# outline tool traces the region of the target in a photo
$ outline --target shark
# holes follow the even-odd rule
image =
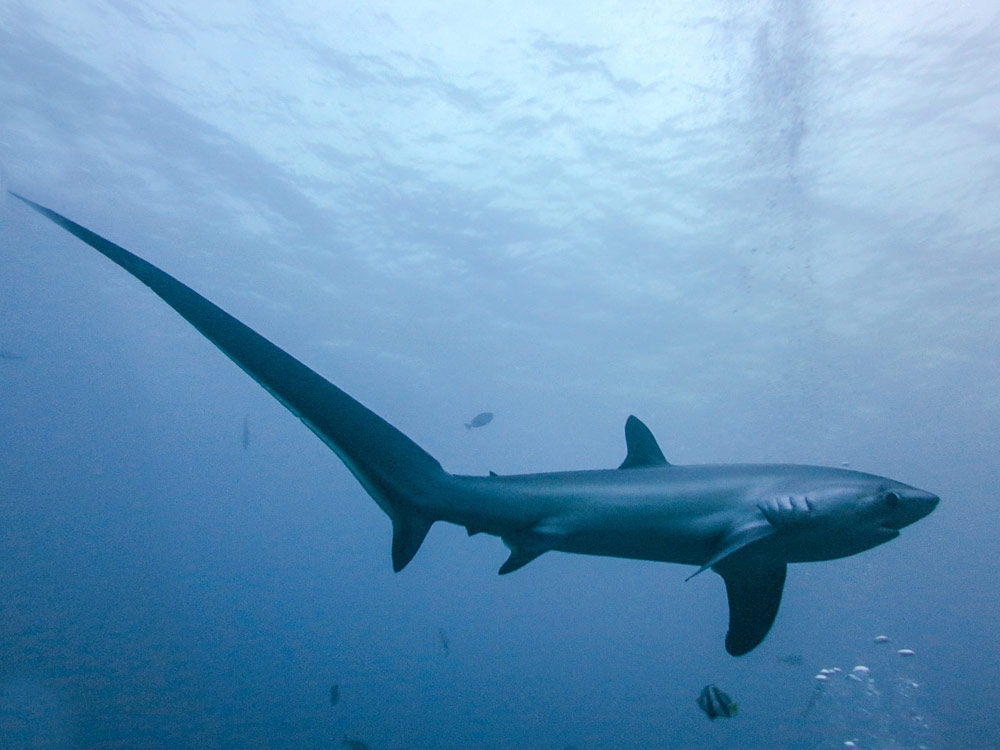
[[[45,206],[12,192],[13,196],[112,261],[151,290],[310,429],[337,455],[392,524],[391,560],[394,571],[402,571],[414,557],[434,523],[445,522],[464,527],[468,533],[498,536],[510,551],[498,573],[508,575],[549,551],[671,563],[697,567],[691,577],[710,570],[723,578],[730,610],[724,648],[735,657],[756,649],[771,629],[780,605],[789,564],[833,560],[861,553],[898,537],[901,530],[931,513],[940,501],[938,495],[888,478],[844,468],[788,464],[728,464],[676,465],[668,462],[649,428],[633,414],[625,422],[626,457],[617,468],[509,475],[474,476],[453,474],[405,434],[306,365],[180,281],[144,259]]]

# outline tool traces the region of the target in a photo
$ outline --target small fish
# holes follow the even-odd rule
[[[798,666],[804,664],[804,657],[800,654],[791,654],[778,657],[778,661],[781,663],[792,666]]]
[[[732,717],[736,715],[738,711],[738,704],[734,702],[728,695],[720,690],[714,685],[707,685],[701,692],[697,701],[698,705],[706,714],[711,721],[718,717]]]
[[[889,637],[885,635],[880,635],[874,638],[874,643],[880,644],[889,642]]]
[[[439,629],[439,639],[441,643],[443,649],[446,655],[450,654],[450,642],[446,631],[442,628],[443,629]]]
[[[330,695],[330,703],[335,706],[339,702],[340,696],[340,689],[338,684],[334,684],[331,688]]]
[[[470,423],[465,423],[465,428],[469,429],[481,427],[489,423],[493,420],[494,414],[490,412],[484,412],[478,414],[472,419]]]
[[[343,738],[342,745],[350,750],[370,750],[369,746],[366,742],[356,739],[350,739],[345,735]]]
[[[910,657],[915,656],[915,651],[911,649],[905,648],[897,650],[897,654],[904,657]]]
[[[831,669],[823,669],[815,676],[816,686],[811,695],[807,705],[801,713],[802,718],[806,718],[816,705],[819,699],[824,692],[825,685],[829,680],[829,676],[836,672]]]
[[[812,710],[816,705],[819,698],[822,693],[822,682],[814,690],[808,703],[800,715],[803,718],[807,717]]]
[[[248,449],[250,444],[250,436],[249,419],[246,415],[243,420],[242,431],[242,445],[244,449]]]
[[[23,360],[26,358],[22,355],[19,355],[13,352],[6,350],[0,350],[0,359],[7,360]],[[489,416],[492,418],[492,415]]]

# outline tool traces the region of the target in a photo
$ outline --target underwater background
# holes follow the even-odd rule
[[[737,660],[725,654],[726,600],[722,579],[681,566],[551,553],[501,579],[502,541],[438,523],[405,572],[391,572],[389,521],[330,450],[142,285],[7,196],[0,217],[0,748],[322,748],[607,748],[994,748],[1000,746],[1000,549],[1000,12],[993,3],[879,2],[302,2],[7,0],[0,4],[0,167],[4,183],[162,266],[385,417],[457,474],[615,468],[624,456],[623,423],[630,413],[645,420],[671,463],[776,462],[846,465],[928,489],[943,498],[937,511],[890,543],[846,560],[791,566],[777,623],[760,648]],[[739,703],[738,715],[709,721],[695,701],[709,683]],[[471,431],[463,425],[488,410],[494,421]]]

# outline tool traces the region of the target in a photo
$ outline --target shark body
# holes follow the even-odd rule
[[[736,657],[756,648],[770,630],[779,607],[788,563],[822,561],[854,555],[897,537],[900,529],[929,514],[940,500],[936,495],[887,478],[846,469],[799,465],[709,465],[679,466],[668,463],[649,429],[633,415],[625,422],[627,457],[617,469],[484,477],[449,474],[438,462],[403,433],[311,369],[173,277],[139,257],[48,208],[13,193],[20,200],[101,253],[151,289],[323,440],[340,458],[393,523],[392,558],[394,570],[401,571],[416,554],[432,524],[440,520],[465,527],[470,535],[484,533],[500,537],[511,551],[499,573],[511,573],[548,551],[637,559],[698,566],[696,574],[711,569],[723,577],[730,606],[726,650]]]

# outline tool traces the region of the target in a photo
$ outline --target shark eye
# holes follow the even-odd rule
[[[889,508],[895,508],[900,503],[900,499],[898,495],[894,493],[890,492],[885,497],[885,502]]]

